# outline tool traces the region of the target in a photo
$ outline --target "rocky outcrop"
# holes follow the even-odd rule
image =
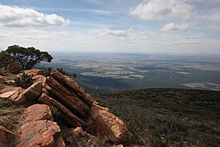
[[[18,147],[28,147],[32,146],[37,147],[61,147],[65,146],[65,145],[62,138],[60,133],[61,131],[59,127],[56,122],[53,121],[52,113],[51,112],[48,106],[43,104],[44,105],[36,104],[27,108],[27,116],[24,123],[21,127],[19,140]]]
[[[47,78],[46,83],[44,86],[42,94],[38,100],[39,102],[44,103],[48,105],[51,105],[59,109],[62,113],[62,117],[65,121],[70,123],[71,126],[75,127],[92,128],[92,132],[96,134],[105,136],[108,141],[115,142],[122,142],[126,140],[130,135],[128,131],[124,122],[119,118],[113,114],[109,112],[107,108],[104,108],[98,105],[96,101],[87,93],[84,88],[79,85],[78,83],[68,76],[62,74],[56,70],[52,68],[51,76]]]
[[[108,108],[106,108],[99,106],[97,101],[95,101],[91,95],[86,92],[84,88],[79,85],[75,80],[68,76],[61,74],[58,70],[52,69],[49,77],[44,77],[39,70],[35,69],[27,71],[26,70],[26,74],[33,75],[33,84],[26,89],[19,88],[15,89],[3,94],[4,97],[16,102],[17,103],[28,104],[39,103],[44,105],[35,104],[27,109],[27,116],[24,124],[21,128],[21,132],[19,145],[23,147],[30,146],[54,146],[56,142],[62,146],[62,138],[57,137],[60,133],[60,129],[58,125],[54,122],[51,112],[48,106],[52,106],[58,109],[61,114],[59,115],[64,122],[71,128],[76,128],[75,130],[72,130],[72,134],[75,134],[78,130],[79,134],[89,136],[88,134],[96,135],[103,136],[107,142],[108,141],[115,143],[119,143],[127,141],[131,135],[127,129],[125,124],[120,118],[109,112]],[[71,143],[71,136],[68,137],[69,141]],[[85,132],[82,129],[87,130],[90,133]],[[81,129],[77,128],[79,126]]]
[[[70,126],[75,127],[79,126],[82,127],[90,127],[94,124],[93,121],[90,116],[90,109],[94,101],[92,97],[88,94],[85,91],[80,85],[71,78],[62,74],[53,68],[51,71],[51,76],[47,77],[45,85],[44,85],[42,94],[39,98],[38,101],[45,104],[53,106],[57,108],[61,111],[62,115],[61,116],[66,122],[70,124]]]

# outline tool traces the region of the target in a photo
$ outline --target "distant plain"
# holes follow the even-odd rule
[[[49,64],[40,64],[40,67],[52,67],[63,68],[69,75],[76,74],[77,76],[76,80],[84,86],[90,92],[109,91],[133,89],[146,88],[175,88],[190,89],[211,90],[220,91],[220,59],[218,59],[218,56],[210,55],[193,56],[168,55],[159,55],[137,54],[127,54],[87,53],[71,53],[69,54],[54,54],[54,60]]]

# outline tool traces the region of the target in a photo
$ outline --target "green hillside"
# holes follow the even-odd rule
[[[210,91],[189,90],[171,89],[142,89],[140,90],[123,91],[108,93],[102,93],[94,94],[94,97],[103,105],[107,106],[111,111],[119,116],[127,122],[129,128],[137,137],[140,142],[153,146],[167,146],[171,145],[178,146],[220,146],[220,92]]]

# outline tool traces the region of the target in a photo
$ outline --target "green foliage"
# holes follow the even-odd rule
[[[39,50],[34,48],[35,47],[26,47],[28,48],[21,47],[17,45],[12,45],[14,46],[9,46],[7,50],[1,52],[0,61],[3,62],[5,58],[6,60],[7,58],[6,63],[2,63],[2,66],[4,66],[8,64],[8,61],[17,63],[18,64],[23,68],[21,69],[30,69],[35,65],[40,62],[43,61],[52,62],[50,61],[54,58],[47,52],[43,52]]]
[[[26,75],[28,74],[23,73],[21,76],[15,79],[15,85],[19,87],[26,88],[30,86],[32,81],[32,76],[30,75]]]
[[[57,68],[57,70],[61,73],[65,75],[67,75],[66,71],[62,68]]]
[[[8,55],[5,51],[1,51],[3,52],[0,52],[0,68],[4,67],[11,63],[12,63],[13,60],[10,55]]]

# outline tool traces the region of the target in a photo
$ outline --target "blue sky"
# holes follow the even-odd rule
[[[199,53],[204,54],[220,54],[220,0],[127,0],[38,0],[0,0],[0,49],[6,49],[8,45],[17,44],[23,46],[33,46],[40,49],[49,51],[70,52],[112,52],[155,53],[166,53],[195,54]]]

